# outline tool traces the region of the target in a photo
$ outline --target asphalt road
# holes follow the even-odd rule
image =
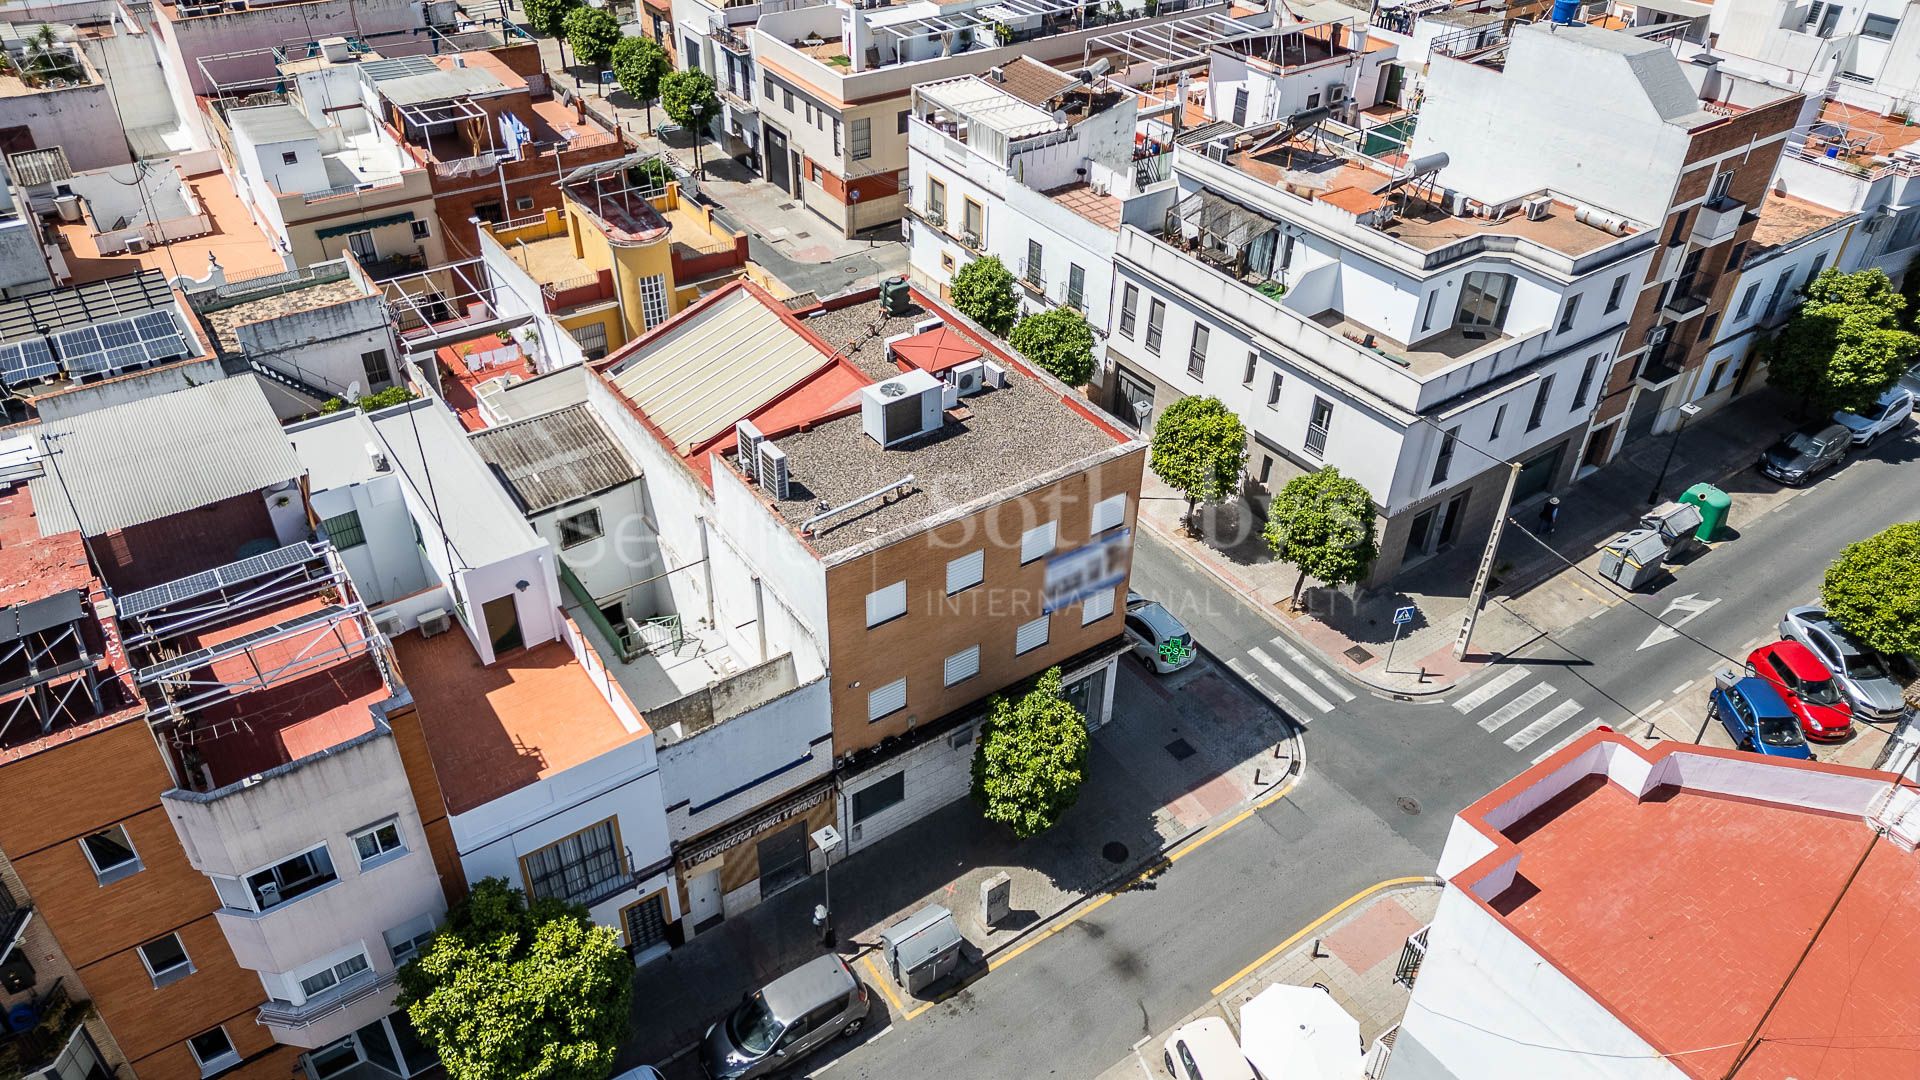
[[[1773,511],[1744,525],[1740,537],[1701,556],[1652,594],[1636,594],[1636,603],[1684,622],[1685,636],[1657,634],[1657,620],[1625,604],[1537,642],[1440,701],[1399,701],[1371,695],[1291,648],[1262,617],[1147,533],[1136,548],[1134,587],[1173,608],[1217,658],[1254,678],[1305,730],[1306,773],[1290,794],[1226,830],[1141,887],[1119,895],[933,1008],[867,1036],[821,1071],[876,1080],[937,1075],[946,1080],[1093,1076],[1124,1056],[1135,1042],[1206,1002],[1215,988],[1317,917],[1377,881],[1432,872],[1454,812],[1596,723],[1626,729],[1651,707],[1745,653],[1748,642],[1770,637],[1784,608],[1813,599],[1825,568],[1841,548],[1920,509],[1920,436],[1864,454]],[[1681,714],[1697,723],[1699,708],[1689,700]]]

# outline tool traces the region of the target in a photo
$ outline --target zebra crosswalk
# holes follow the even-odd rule
[[[1334,710],[1338,704],[1354,700],[1356,694],[1342,680],[1313,661],[1285,638],[1277,636],[1259,645],[1248,648],[1244,659],[1230,656],[1225,660],[1228,666],[1303,722],[1310,722],[1313,714],[1325,714]]]
[[[1508,750],[1538,754],[1532,760],[1537,763],[1603,724],[1601,717],[1581,715],[1589,710],[1582,702],[1563,693],[1562,688],[1528,667],[1515,666],[1490,676],[1451,702],[1453,709],[1475,721],[1479,730],[1499,739]]]

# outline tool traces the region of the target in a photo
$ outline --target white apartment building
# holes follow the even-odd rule
[[[1657,237],[1637,221],[1546,187],[1504,192],[1497,199],[1435,182],[1447,156],[1437,152],[1400,170],[1328,143],[1312,126],[1281,121],[1242,129],[1228,124],[1201,145],[1175,148],[1178,201],[1158,224],[1122,226],[1117,251],[1108,394],[1114,412],[1150,430],[1155,415],[1177,396],[1210,393],[1237,411],[1250,434],[1248,473],[1256,493],[1272,491],[1298,473],[1334,465],[1366,486],[1385,519],[1373,583],[1488,526],[1511,462],[1522,464],[1516,500],[1563,486],[1575,470],[1584,433],[1632,312],[1633,286],[1646,275]]]
[[[1841,214],[1858,214],[1859,222],[1834,264],[1845,271],[1877,267],[1899,282],[1920,252],[1920,125],[1837,100],[1828,100],[1790,135],[1772,184],[1773,192]]]
[[[1740,71],[1817,95],[1824,88],[1836,101],[1881,113],[1907,113],[1920,107],[1920,7],[1911,0],[1728,0],[1708,6],[1681,0],[1665,0],[1654,8],[1685,7],[1696,17],[1703,14],[1713,53],[1733,58]]]

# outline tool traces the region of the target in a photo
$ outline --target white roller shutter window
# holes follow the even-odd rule
[[[980,648],[976,645],[956,653],[946,658],[945,667],[944,684],[950,687],[979,673]]]
[[[870,691],[869,696],[869,721],[873,722],[904,708],[907,700],[907,680],[903,678]]]
[[[1043,645],[1048,641],[1050,617],[1044,615],[1020,626],[1016,633],[1016,655],[1025,653]]]
[[[1025,531],[1022,536],[1021,545],[1021,564],[1026,564],[1052,553],[1056,543],[1056,522],[1047,522]]]
[[[1082,626],[1086,625],[1110,615],[1114,608],[1114,590],[1106,590],[1086,597],[1082,602]]]
[[[906,610],[906,585],[904,581],[899,581],[868,594],[866,604],[867,627],[872,627],[904,614]]]
[[[1092,533],[1097,534],[1118,526],[1124,521],[1126,506],[1126,494],[1122,493],[1096,503],[1093,509]]]
[[[983,581],[984,550],[978,550],[949,561],[947,565],[946,578],[946,593],[952,595]]]

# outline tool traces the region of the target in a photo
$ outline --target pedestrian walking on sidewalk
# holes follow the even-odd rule
[[[1550,496],[1542,506],[1538,517],[1539,521],[1539,534],[1544,535],[1550,535],[1554,533],[1560,506],[1560,499],[1556,496]]]

